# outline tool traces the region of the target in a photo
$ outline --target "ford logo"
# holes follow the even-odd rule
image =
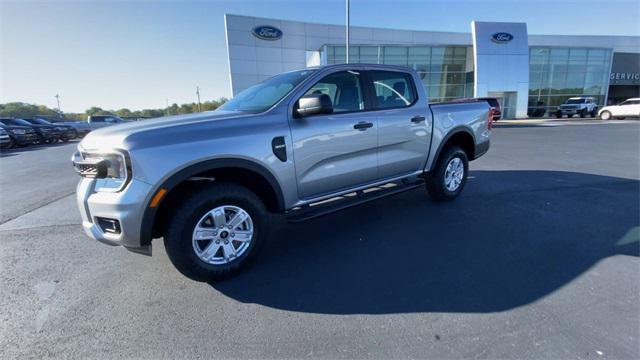
[[[253,35],[258,38],[264,40],[273,41],[277,40],[281,38],[283,34],[281,30],[272,26],[264,26],[259,26],[255,27],[252,31]]]
[[[499,32],[491,35],[491,41],[502,44],[507,43],[514,39],[514,36],[508,33],[504,32]]]

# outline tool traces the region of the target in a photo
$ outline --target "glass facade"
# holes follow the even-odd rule
[[[460,46],[350,46],[350,62],[359,63],[386,64],[408,66],[416,70],[421,78],[426,92],[431,102],[438,102],[473,96],[473,71],[466,71],[473,68],[473,62],[467,63],[467,53],[472,51],[470,47]],[[344,46],[325,46],[323,50],[327,64],[345,63],[346,54]]]
[[[528,112],[529,117],[539,117],[547,115],[553,115],[557,107],[570,97],[581,96],[587,96],[594,97],[599,107],[604,106],[608,83],[608,77],[612,55],[610,49],[538,47],[530,47],[530,66]]]

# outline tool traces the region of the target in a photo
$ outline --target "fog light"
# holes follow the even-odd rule
[[[96,217],[96,220],[99,226],[103,232],[108,233],[115,234],[119,234],[121,233],[121,229],[119,221],[115,219]]]

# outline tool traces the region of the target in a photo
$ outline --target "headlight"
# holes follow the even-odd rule
[[[79,174],[84,177],[96,179],[95,188],[96,191],[110,192],[116,192],[122,190],[130,180],[131,174],[130,162],[126,153],[117,151],[119,152],[97,154],[91,153],[75,153],[72,159],[74,167]]]
[[[62,127],[56,127],[55,130],[60,131],[65,131],[66,129]]]
[[[22,135],[26,133],[26,130],[22,129],[13,129],[15,130],[10,130],[13,134],[20,135]]]

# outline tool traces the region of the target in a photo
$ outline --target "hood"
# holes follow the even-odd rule
[[[34,131],[33,128],[26,126],[8,125],[3,125],[2,128],[6,130],[19,129],[21,129],[29,131]]]
[[[36,124],[29,125],[34,128],[40,129],[47,128],[52,129],[55,127],[52,125]]]
[[[169,133],[171,128],[186,126],[201,123],[207,123],[235,118],[254,116],[256,114],[251,114],[232,111],[222,111],[218,110],[193,114],[180,115],[149,119],[113,125],[91,131],[81,142],[79,146],[85,149],[89,149],[96,150],[101,149],[126,148],[125,144],[127,139],[132,136],[147,132],[158,131],[164,129]]]

